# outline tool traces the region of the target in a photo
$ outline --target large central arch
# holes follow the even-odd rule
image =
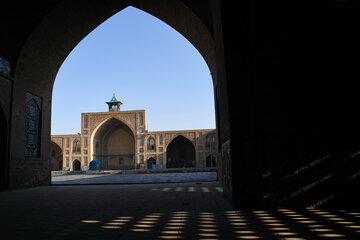
[[[91,160],[95,160],[99,161],[100,165],[100,169],[107,170],[105,169],[111,170],[118,169],[125,170],[130,169],[134,169],[135,165],[135,139],[133,131],[123,122],[115,118],[110,118],[105,120],[96,127],[91,136],[90,141],[90,154]]]

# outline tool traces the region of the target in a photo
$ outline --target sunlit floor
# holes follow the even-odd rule
[[[56,175],[52,176],[52,184],[60,185],[77,184],[113,184],[136,183],[168,183],[191,182],[202,182],[217,181],[217,172],[177,172],[175,173],[159,173],[125,174],[101,174],[97,175],[91,174],[83,174],[61,175]]]
[[[289,209],[242,211],[233,210],[229,203],[223,198],[221,185],[217,182],[205,182],[201,183],[185,183],[112,185],[58,186],[44,187],[0,193],[0,235],[2,239],[140,239],[287,239],[291,240],[310,239],[360,239],[360,211],[352,211],[343,209],[330,211],[309,209],[293,210]]]

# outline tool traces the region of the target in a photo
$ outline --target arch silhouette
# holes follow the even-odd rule
[[[210,70],[213,82],[217,82],[216,60],[215,45],[213,33],[209,31],[211,24],[205,25],[203,19],[186,4],[179,0],[153,0],[117,1],[110,0],[100,1],[79,1],[65,0],[54,6],[51,10],[34,29],[24,42],[13,69],[13,75],[16,80],[12,98],[15,99],[14,108],[22,106],[26,93],[30,92],[40,97],[42,101],[41,110],[41,134],[40,139],[42,148],[38,157],[49,159],[51,115],[51,106],[53,86],[57,73],[65,59],[81,40],[87,36],[94,29],[113,15],[127,7],[132,6],[148,13],[163,21],[180,33],[197,49],[204,59]],[[23,124],[25,117],[21,114],[16,120],[12,120],[11,127],[18,130],[17,132],[25,132]],[[12,135],[16,132],[12,131],[11,146],[17,146],[24,142],[23,134]],[[11,155],[15,157],[22,158],[15,147],[11,147]],[[91,158],[95,146],[90,146],[89,150]],[[42,175],[46,174],[50,177],[49,173],[41,172]],[[27,164],[26,168],[31,168],[31,164]],[[226,121],[227,117],[225,115],[222,122]]]

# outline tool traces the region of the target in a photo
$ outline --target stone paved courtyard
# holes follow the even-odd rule
[[[83,174],[73,175],[64,175],[56,176],[56,175],[52,177],[52,184],[113,184],[136,183],[168,183],[191,182],[198,182],[217,181],[217,172],[180,172],[178,173],[158,173],[128,174],[112,174],[90,175]]]
[[[360,211],[354,211],[344,209],[327,211],[327,210],[288,209],[241,211],[234,210],[227,200],[223,198],[222,188],[219,182],[199,182],[195,183],[137,184],[48,186],[0,193],[0,234],[2,240],[13,239],[44,239],[48,240],[71,239],[94,239],[98,240],[117,239],[233,239],[285,239],[290,240],[313,239],[360,239]]]

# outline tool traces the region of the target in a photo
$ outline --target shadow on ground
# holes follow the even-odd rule
[[[0,229],[1,239],[120,239],[290,239],[294,240],[307,239],[360,239],[360,211],[353,211],[344,209],[327,211],[327,210],[302,209],[296,210],[287,209],[243,211],[234,210],[227,200],[223,198],[221,184],[216,182],[196,183],[139,184],[107,185],[51,186],[0,193]]]

